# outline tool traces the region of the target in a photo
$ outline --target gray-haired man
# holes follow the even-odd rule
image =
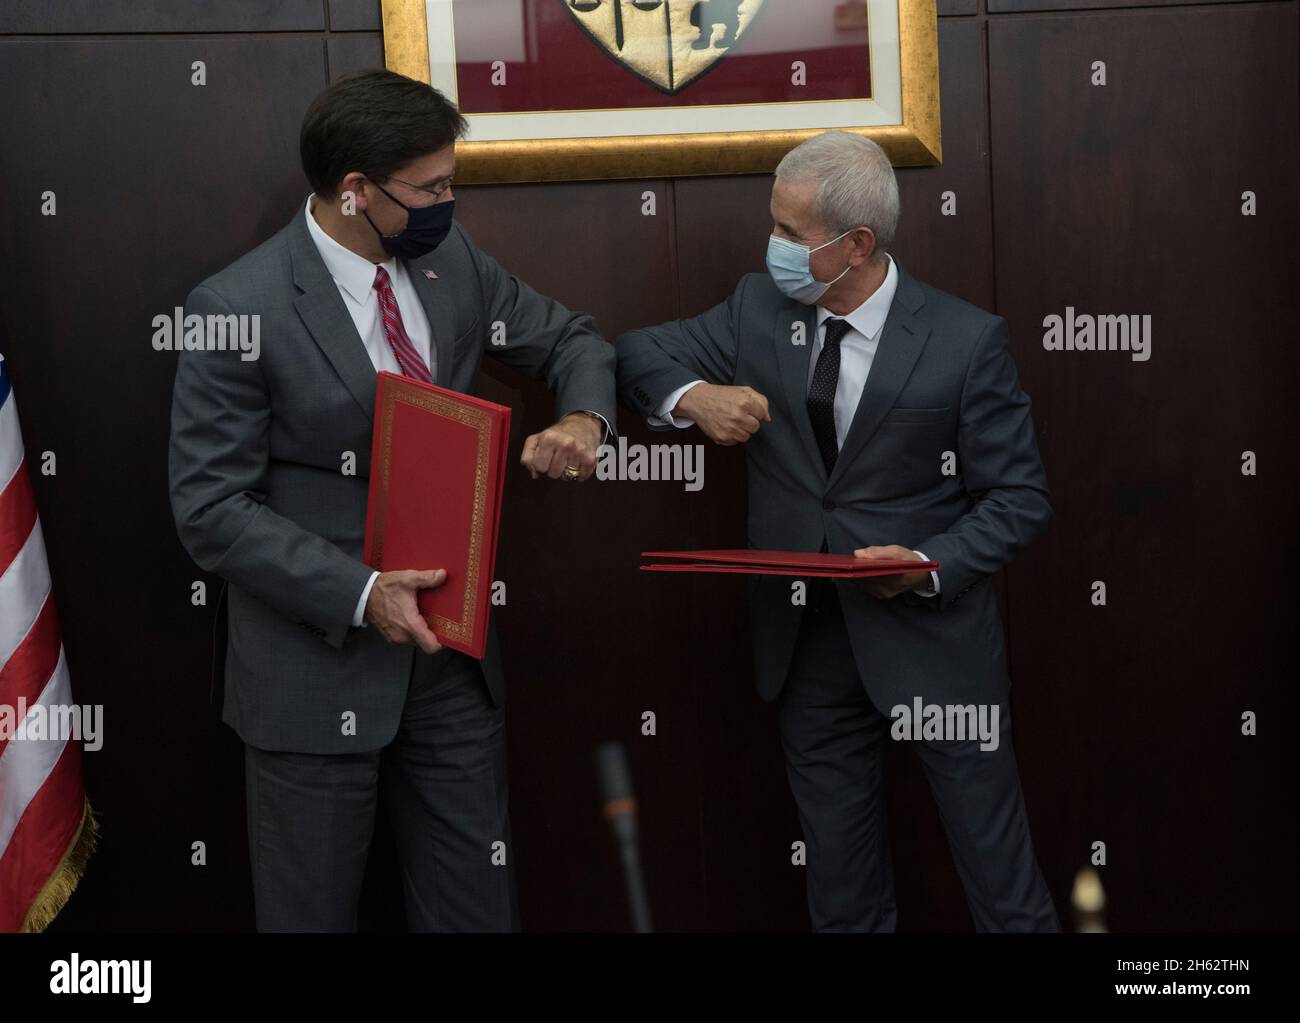
[[[788,775],[807,843],[809,908],[815,930],[893,930],[896,914],[884,805],[886,735],[916,740],[978,930],[1058,931],[1057,912],[1035,861],[1009,732],[1008,679],[1001,621],[989,578],[1041,532],[1052,515],[1026,396],[1018,385],[1004,320],[912,279],[888,254],[898,218],[897,183],[888,158],[874,143],[857,135],[829,131],[792,150],[775,170],[767,275],[747,274],[727,301],[692,319],[631,332],[617,339],[619,395],[658,429],[697,425],[717,444],[746,443],[749,494],[748,539],[753,548],[852,553],[863,558],[934,559],[941,568],[857,584],[837,581],[803,589],[784,577],[754,577],[751,587],[752,634],[759,694],[778,703]]]

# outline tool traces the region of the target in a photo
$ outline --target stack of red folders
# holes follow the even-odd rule
[[[666,563],[653,563],[640,566],[645,571],[725,573],[852,579],[935,571],[940,567],[936,561],[864,559],[848,554],[816,553],[746,549],[722,549],[717,550],[641,552],[644,558],[671,559]]]
[[[442,644],[480,659],[484,655],[509,434],[510,408],[384,371],[378,374],[372,445],[364,560],[377,571],[446,569],[447,577],[441,587],[421,590],[417,599],[422,614]]]

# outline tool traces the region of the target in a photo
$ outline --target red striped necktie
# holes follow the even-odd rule
[[[385,333],[391,349],[404,375],[428,383],[434,382],[427,365],[412,343],[404,327],[387,271],[378,265],[373,286],[377,292]]]

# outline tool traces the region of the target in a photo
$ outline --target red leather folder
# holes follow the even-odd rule
[[[940,566],[937,562],[878,559],[870,560],[842,554],[742,549],[722,549],[694,551],[662,551],[642,552],[642,557],[672,559],[673,563],[641,565],[642,571],[697,572],[817,577],[851,579],[934,571]]]
[[[388,372],[380,372],[377,384],[364,556],[366,563],[379,571],[445,569],[448,575],[442,586],[421,591],[417,599],[422,614],[442,644],[480,659],[484,655],[509,433],[510,408]]]

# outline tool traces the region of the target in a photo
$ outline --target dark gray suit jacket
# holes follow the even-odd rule
[[[223,719],[249,744],[271,750],[323,753],[372,751],[388,744],[397,730],[416,647],[389,645],[373,627],[352,628],[352,614],[372,570],[362,560],[377,372],[308,231],[304,209],[279,233],[191,291],[185,314],[261,314],[261,359],[243,362],[238,352],[182,352],[174,384],[169,462],[171,502],[180,539],[196,563],[229,582],[229,623]],[[600,337],[593,321],[537,294],[478,249],[459,224],[433,253],[407,264],[429,322],[436,358],[436,384],[473,394],[484,351],[530,377],[545,380],[556,396],[556,419],[579,408],[598,412],[614,425],[613,349]],[[492,628],[482,668],[495,703],[504,700],[504,682],[495,632]],[[342,714],[356,714],[356,736],[342,735]],[[492,323],[505,322],[505,345],[492,344]],[[355,452],[356,475],[342,474],[344,452]]]
[[[616,340],[619,395],[628,406],[647,417],[670,392],[693,380],[750,387],[767,396],[771,417],[746,444],[748,475],[748,542],[754,548],[817,552],[825,539],[831,552],[848,553],[862,546],[900,544],[940,562],[940,595],[927,599],[910,592],[889,600],[872,598],[851,582],[836,582],[857,664],[869,694],[882,713],[919,695],[928,703],[999,702],[1009,686],[1001,621],[989,578],[1044,529],[1052,514],[1030,415],[1030,401],[1018,385],[1004,320],[913,279],[899,266],[898,286],[861,399],[833,472],[826,475],[805,406],[808,372],[816,326],[815,308],[785,298],[766,274],[747,274],[727,301],[692,319],[627,333]],[[751,576],[752,635],[759,695],[775,700],[785,681],[804,607],[792,603],[791,578]],[[942,473],[943,452],[955,452],[958,473]],[[804,321],[805,345],[792,344],[797,321]]]

